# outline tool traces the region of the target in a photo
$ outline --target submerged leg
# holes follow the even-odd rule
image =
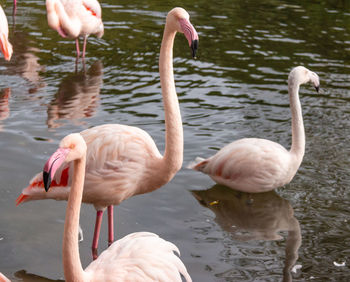
[[[93,260],[95,260],[98,256],[98,243],[100,232],[102,220],[103,212],[102,210],[98,210],[96,214],[96,218],[94,234],[92,245],[92,252]]]
[[[76,38],[76,44],[77,58],[81,57],[80,56],[80,50],[78,38]]]
[[[109,246],[113,243],[114,239],[114,233],[113,216],[113,205],[109,206],[108,207],[108,246]]]

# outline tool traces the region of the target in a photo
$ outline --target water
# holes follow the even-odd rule
[[[184,36],[177,36],[174,48],[174,71],[184,126],[185,146],[183,168],[170,183],[153,193],[134,197],[122,203],[115,211],[116,234],[118,238],[135,231],[152,231],[175,243],[194,281],[323,281],[346,281],[349,276],[350,230],[348,222],[349,216],[350,150],[347,141],[350,135],[349,106],[350,69],[347,63],[350,58],[350,6],[347,1],[320,1],[235,0],[212,3],[201,1],[175,3],[188,10],[200,37],[198,60],[192,60]],[[41,170],[44,162],[65,135],[104,123],[120,123],[138,126],[151,134],[160,150],[164,151],[164,125],[158,71],[158,53],[166,14],[175,4],[170,1],[102,1],[105,34],[102,39],[89,38],[85,70],[82,64],[75,65],[75,49],[73,41],[63,39],[47,27],[44,0],[19,1],[16,16],[12,18],[12,0],[4,7],[10,24],[10,40],[15,47],[11,62],[0,61],[0,271],[15,281],[62,280],[61,243],[66,202],[47,201],[31,202],[15,208],[15,200],[32,176]],[[197,156],[208,157],[229,142],[244,137],[260,137],[275,141],[289,148],[291,139],[290,116],[286,79],[291,68],[301,64],[318,73],[323,90],[319,95],[309,86],[303,86],[300,93],[306,133],[306,151],[303,163],[292,183],[267,194],[248,195],[217,186],[205,175],[185,169],[185,165]],[[81,219],[85,239],[79,247],[84,267],[91,261],[90,247],[95,214],[94,207],[83,205]],[[104,221],[100,242],[101,249],[106,247],[107,235]],[[290,271],[296,265],[296,273]]]

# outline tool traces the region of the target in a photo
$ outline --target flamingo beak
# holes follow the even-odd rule
[[[199,39],[197,31],[195,29],[188,19],[180,19],[179,22],[183,33],[188,41],[190,47],[192,51],[192,55],[194,59],[195,58],[198,47],[198,43]]]
[[[49,190],[52,180],[54,177],[56,172],[61,166],[64,163],[67,156],[70,151],[70,149],[64,148],[59,148],[48,160],[45,164],[43,170],[43,175],[44,187],[46,192]]]
[[[196,40],[192,40],[191,44],[190,48],[191,46],[192,53],[192,57],[195,58],[196,58],[196,54],[198,47],[198,39],[194,39]]]

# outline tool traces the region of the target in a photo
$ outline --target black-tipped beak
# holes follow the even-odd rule
[[[52,180],[50,175],[51,171],[51,167],[49,172],[48,172],[44,170],[43,173],[43,179],[45,191],[48,192],[49,188],[50,188],[51,182]]]
[[[321,86],[315,86],[315,88],[317,92],[318,93],[319,93],[320,87]]]
[[[191,43],[192,57],[195,58],[196,58],[196,54],[198,47],[198,41],[196,38],[194,41],[193,39]]]

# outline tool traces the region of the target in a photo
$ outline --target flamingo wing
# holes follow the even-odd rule
[[[125,199],[137,193],[137,189],[142,186],[141,182],[147,172],[148,163],[149,159],[162,158],[152,138],[144,131],[138,128],[134,127],[116,124],[106,124],[85,130],[80,133],[83,137],[87,145],[86,170],[83,198],[83,202],[94,204],[97,208],[118,204]],[[71,183],[72,167],[72,163],[65,163],[58,170],[54,178],[49,191],[45,193],[43,181],[42,172],[38,173],[30,182],[29,186],[24,189],[16,201],[16,205],[31,200],[46,199],[67,200]]]
[[[97,17],[101,19],[102,17],[102,13],[100,4],[95,0],[83,0],[82,3],[85,8],[86,9],[91,12],[92,15]]]
[[[138,128],[134,127],[116,124],[108,124],[95,127],[80,132],[87,144],[87,159],[86,174],[83,200],[98,205],[103,203],[110,203],[107,205],[118,204],[125,199],[137,193],[148,167],[148,160],[156,158],[162,158],[152,138],[144,131]]]
[[[98,260],[92,262],[85,270],[88,276],[94,281],[108,281],[112,278],[117,281],[157,281],[161,282],[174,281],[182,282],[181,273],[188,282],[192,281],[187,271],[185,266],[176,254],[180,255],[178,248],[170,242],[164,240],[154,233],[144,232],[137,232],[128,235],[121,239],[115,242],[99,256]]]

